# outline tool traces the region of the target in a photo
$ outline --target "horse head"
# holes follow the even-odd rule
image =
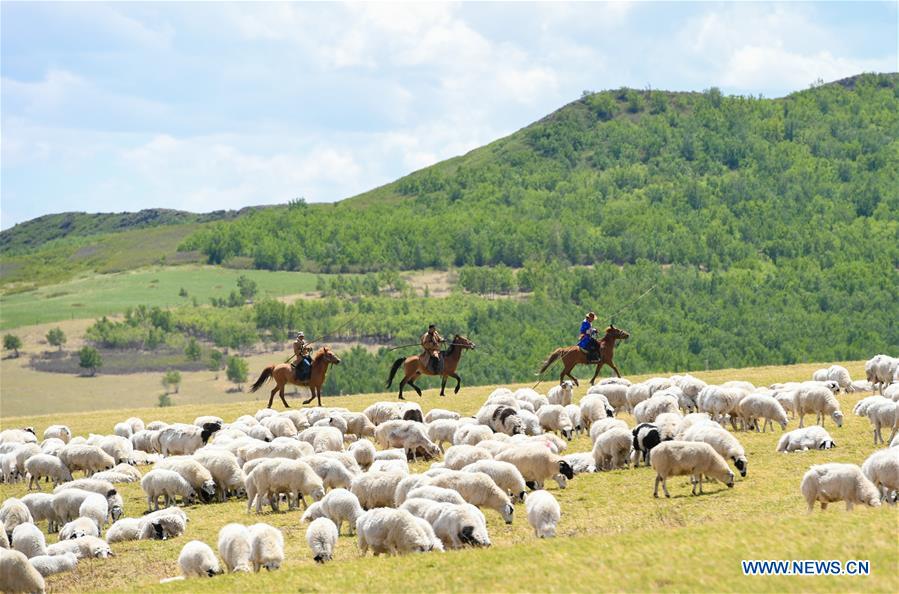
[[[451,345],[458,346],[463,349],[475,349],[476,345],[465,337],[461,335],[454,335]]]
[[[628,339],[630,335],[627,331],[617,328],[611,323],[606,329],[605,334],[605,338],[620,339]]]
[[[315,357],[315,361],[322,361],[326,363],[333,364],[341,364],[341,359],[328,347],[322,347],[318,352]]]

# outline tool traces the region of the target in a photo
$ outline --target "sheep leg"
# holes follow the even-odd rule
[[[847,500],[846,503],[846,511],[852,511],[852,510],[854,506],[853,502],[849,500]]]
[[[667,489],[667,477],[663,477],[665,478],[662,478],[662,485],[663,491],[666,497],[666,498],[670,498],[670,494]]]
[[[804,427],[804,419],[805,413],[801,413],[800,415],[799,413],[799,426],[800,428]]]
[[[658,490],[659,484],[662,480],[661,476],[657,474],[654,484],[654,489],[653,496],[658,499]]]

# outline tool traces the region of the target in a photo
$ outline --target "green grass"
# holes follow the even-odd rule
[[[92,275],[56,284],[46,285],[27,292],[18,292],[0,296],[0,330],[49,322],[122,313],[129,307],[141,305],[168,307],[190,303],[195,296],[201,303],[208,304],[210,296],[225,297],[236,288],[237,277],[244,275],[256,281],[259,289],[258,297],[277,296],[313,291],[316,284],[316,275],[302,272],[273,272],[258,270],[235,270],[209,266],[186,265],[173,267],[153,267],[140,269],[132,272]],[[178,295],[182,287],[189,293],[187,299]]]
[[[547,485],[560,502],[563,514],[556,540],[535,540],[520,504],[513,524],[507,527],[496,512],[486,511],[492,548],[393,558],[360,557],[353,537],[341,536],[333,563],[317,567],[310,558],[297,512],[247,514],[242,500],[188,508],[191,521],[185,536],[165,542],[132,542],[113,545],[117,556],[107,561],[82,561],[75,572],[50,578],[48,586],[56,591],[264,592],[308,591],[375,592],[617,591],[838,592],[899,592],[896,508],[859,509],[847,514],[840,503],[808,516],[797,486],[809,465],[829,461],[861,463],[873,450],[868,422],[849,413],[855,401],[868,394],[840,395],[847,422],[839,429],[827,424],[839,447],[833,450],[778,455],[773,448],[781,433],[737,433],[749,456],[749,474],[731,489],[712,483],[702,497],[690,497],[687,477],[670,480],[671,500],[652,498],[653,471],[643,468],[578,476],[561,492],[552,482]],[[280,572],[231,576],[158,585],[158,579],[178,574],[177,555],[187,540],[199,539],[215,547],[218,529],[227,522],[269,522],[284,531],[287,559]],[[2,427],[35,425],[40,433],[49,423],[66,422],[76,434],[111,431],[113,424],[133,414],[146,420],[191,421],[199,414],[216,414],[228,420],[258,409],[259,401],[153,409],[140,409],[1,419]],[[740,559],[869,559],[872,575],[865,577],[743,577]],[[700,374],[709,382],[744,378],[757,384],[805,378],[817,365],[805,365],[717,371]],[[421,401],[424,410],[438,406],[473,413],[493,388],[475,387],[443,400],[430,389]],[[392,394],[328,398],[328,404],[358,410],[379,399],[392,399]],[[128,516],[140,516],[146,505],[138,485],[122,486]],[[25,485],[0,485],[0,498],[25,494]],[[591,444],[583,435],[571,442],[568,451],[587,451]],[[851,374],[860,374],[862,362],[848,363]]]

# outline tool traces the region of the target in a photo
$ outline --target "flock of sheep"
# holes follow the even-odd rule
[[[618,378],[604,379],[574,405],[572,383],[565,382],[542,395],[529,388],[494,390],[474,417],[443,409],[424,410],[411,402],[377,402],[359,413],[340,408],[313,408],[277,412],[267,408],[227,423],[215,416],[198,417],[192,424],[147,423],[133,417],[115,425],[112,435],[73,436],[67,426],[47,426],[39,443],[34,428],[0,431],[0,469],[4,483],[27,482],[28,495],[7,499],[0,509],[0,591],[43,592],[45,576],[72,570],[80,558],[109,558],[116,542],[177,538],[185,532],[189,518],[181,506],[245,497],[247,513],[304,507],[301,522],[309,522],[306,538],[313,560],[323,563],[332,559],[341,529],[356,536],[360,552],[402,554],[491,545],[483,509],[494,511],[510,524],[520,503],[536,537],[554,537],[563,510],[544,484],[551,479],[561,490],[578,474],[649,464],[655,472],[654,497],[660,486],[667,498],[669,476],[690,476],[694,494],[702,493],[704,478],[734,487],[735,471],[745,478],[750,463],[738,438],[739,431],[765,431],[776,424],[785,432],[791,414],[799,419],[799,428],[782,434],[775,448],[780,452],[833,448],[837,443],[823,427],[828,420],[840,428],[844,417],[834,393],[867,390],[880,392],[859,401],[853,412],[872,421],[874,446],[890,441],[890,447],[875,451],[861,466],[833,463],[812,466],[799,485],[810,512],[816,502],[876,505],[896,501],[899,483],[899,359],[878,355],[866,364],[866,380],[853,382],[844,368],[837,366],[815,372],[813,380],[760,387],[737,381],[711,386],[687,374],[653,379],[637,384]],[[266,523],[223,525],[214,549],[197,539],[185,544],[178,559],[182,575],[173,579],[278,569],[285,557],[282,531]],[[147,512],[124,518],[124,504],[115,484],[138,482],[147,498]],[[562,454],[572,437],[586,431],[593,444],[592,451]],[[409,461],[432,461],[429,470],[411,474]],[[38,522],[47,522],[47,534],[58,533],[59,541],[48,545]],[[631,413],[637,424],[631,427],[616,414]],[[41,480],[55,482],[53,493],[41,491]],[[817,425],[805,426],[805,415],[816,414]],[[137,466],[153,465],[143,473]],[[884,440],[882,428],[892,430]]]

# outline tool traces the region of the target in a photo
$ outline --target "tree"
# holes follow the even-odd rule
[[[218,372],[222,367],[224,360],[224,355],[221,351],[213,349],[210,353],[210,357],[209,370],[216,372],[216,380],[218,377]]]
[[[246,382],[248,378],[248,365],[246,360],[233,356],[228,358],[226,373],[228,379],[237,385],[238,391],[242,391],[242,387],[241,384]]]
[[[179,296],[183,298],[184,298],[188,297],[188,293],[186,289],[183,287],[181,287],[179,292]]]
[[[168,393],[166,393],[159,396],[158,403],[158,407],[168,407],[174,405],[172,400]]]
[[[20,338],[12,334],[8,334],[4,336],[3,344],[5,349],[14,351],[14,357],[18,358],[19,354],[19,350],[22,346],[22,342]]]
[[[98,368],[102,367],[102,358],[99,352],[94,347],[84,346],[79,352],[79,366],[90,371],[91,376],[95,375]]]
[[[175,394],[179,392],[181,380],[181,375],[179,371],[175,370],[170,370],[163,375],[162,384],[167,394],[173,387]]]
[[[242,275],[238,278],[237,283],[240,294],[245,300],[249,300],[253,298],[257,292],[257,283],[244,275]]]
[[[200,346],[198,342],[195,338],[191,337],[189,340],[184,352],[187,358],[191,361],[197,361],[201,358],[202,354]]]
[[[52,329],[46,334],[46,338],[49,344],[53,346],[57,346],[62,351],[62,345],[66,344],[67,338],[64,332],[58,327]]]

